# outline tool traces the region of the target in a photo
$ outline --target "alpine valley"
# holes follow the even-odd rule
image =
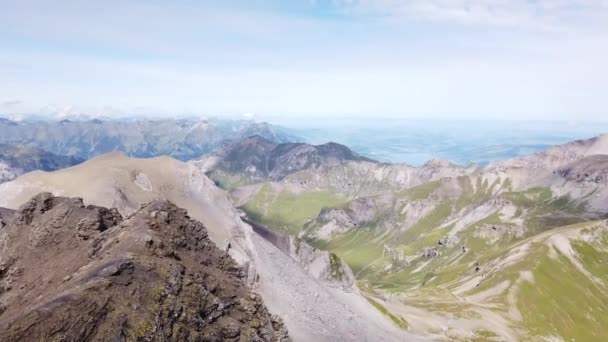
[[[495,162],[483,167],[455,165],[447,161],[432,160],[420,167],[376,162],[358,155],[341,145],[276,144],[256,135],[193,162],[231,195],[234,203],[248,218],[274,231],[328,252],[344,261],[352,271],[361,295],[400,328],[414,334],[441,340],[485,340],[598,341],[608,337],[608,226],[606,219],[608,211],[608,134],[553,147],[544,152],[510,160]]]
[[[0,122],[5,163],[15,169],[0,186],[0,334],[1,340],[231,341],[602,341],[608,333],[608,135],[562,144],[539,153],[483,165],[459,165],[443,160],[431,160],[420,166],[379,162],[336,143],[309,145],[281,127],[247,121],[163,121]]]

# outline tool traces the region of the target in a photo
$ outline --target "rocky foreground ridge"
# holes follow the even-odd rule
[[[0,341],[38,341],[45,340],[78,341],[92,340],[109,341],[287,341],[289,337],[280,318],[270,314],[259,296],[248,289],[243,282],[244,272],[225,252],[218,249],[209,239],[204,224],[189,218],[185,210],[163,200],[152,201],[125,219],[114,209],[84,205],[81,198],[55,197],[48,193],[41,193],[15,211],[4,209],[0,211]]]

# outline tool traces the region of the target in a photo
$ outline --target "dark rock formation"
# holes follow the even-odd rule
[[[190,219],[185,211],[166,201],[154,201],[124,220],[116,210],[84,205],[81,199],[57,197],[44,193],[35,197],[15,212],[0,210],[0,216],[5,225],[0,231],[0,341],[283,341],[289,338],[281,320],[268,312],[260,297],[244,285],[244,271],[224,252],[220,250],[209,240],[204,224]]]
[[[424,251],[423,256],[427,258],[433,258],[441,255],[441,252],[437,250],[437,249],[433,247],[434,248],[429,248]]]
[[[217,153],[219,160],[219,165],[215,168],[221,171],[225,171],[231,174],[241,174],[259,180],[279,180],[294,172],[323,165],[334,165],[346,161],[361,161],[376,162],[351,151],[348,147],[332,142],[316,146],[303,143],[288,143],[276,144],[258,135],[255,135],[233,144],[229,145]]]
[[[593,155],[582,159],[570,164],[555,171],[558,174],[567,180],[579,183],[594,183],[600,185],[608,185],[608,155]]]
[[[8,224],[12,218],[14,214],[14,211],[9,209],[1,208],[0,209],[0,228],[1,228]]]

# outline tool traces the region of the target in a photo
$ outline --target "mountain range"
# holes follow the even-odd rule
[[[103,154],[72,167],[51,172],[33,171],[0,185],[0,219],[0,260],[18,260],[1,265],[2,282],[10,284],[0,295],[0,302],[10,314],[0,313],[0,324],[6,324],[9,339],[44,337],[51,331],[70,331],[61,320],[34,322],[40,308],[69,319],[87,308],[87,284],[101,282],[109,288],[91,287],[91,291],[101,291],[100,302],[122,286],[136,286],[140,295],[133,303],[158,313],[177,304],[184,310],[216,300],[212,297],[193,303],[185,293],[172,294],[171,286],[165,287],[158,312],[153,287],[141,285],[142,279],[173,285],[171,269],[183,267],[197,273],[208,272],[234,284],[236,298],[242,295],[258,304],[255,319],[262,323],[253,330],[242,320],[243,305],[224,312],[208,332],[227,338],[250,339],[252,331],[263,340],[290,338],[297,341],[392,341],[413,340],[499,341],[508,340],[569,341],[597,341],[608,335],[608,267],[608,135],[558,145],[543,152],[484,165],[460,165],[433,159],[420,166],[382,163],[360,155],[337,143],[317,145],[277,141],[288,137],[253,134],[237,139],[226,139],[207,154],[185,162],[166,156],[133,159],[131,151]],[[155,331],[175,340],[177,331],[198,331],[181,318],[149,321],[177,325],[172,331],[144,324],[143,331],[121,321],[118,313],[130,315],[133,309],[109,302],[113,314],[95,322],[125,323],[124,336]],[[42,280],[61,284],[57,289],[37,283],[31,274],[10,265],[51,258],[54,252],[56,258],[50,265],[40,264]],[[85,278],[97,264],[120,259],[126,252],[132,259],[90,279]],[[210,253],[205,269],[199,269],[199,256],[191,250],[201,242]],[[41,269],[55,263],[70,265],[54,276]],[[156,274],[142,266],[153,262],[166,273]],[[73,254],[63,247],[59,253],[53,244],[76,246]],[[112,336],[123,336],[108,328],[102,329]],[[207,288],[210,284],[203,279],[195,285]],[[221,301],[231,300],[224,295],[213,293]],[[29,321],[35,329],[23,329]]]
[[[0,144],[0,183],[12,180],[24,173],[35,170],[52,171],[71,166],[81,163],[83,160],[76,157],[68,156],[62,156],[51,153],[35,147],[20,145],[16,145]]]
[[[333,253],[345,261],[353,271],[359,288],[399,325],[407,326],[409,331],[441,339],[469,340],[473,339],[520,340],[530,336],[539,340],[596,340],[608,333],[605,328],[608,324],[601,312],[607,310],[608,278],[605,266],[608,228],[605,219],[608,215],[608,191],[606,187],[608,135],[557,146],[540,153],[481,166],[460,166],[444,161],[430,161],[420,167],[344,158],[336,162],[306,165],[306,157],[292,164],[308,166],[289,169],[278,177],[250,177],[256,162],[245,159],[236,168],[229,158],[234,153],[223,153],[213,164],[204,156],[200,162],[209,176],[229,191],[234,202],[252,220],[280,233],[299,237],[313,246]]]
[[[83,198],[84,204],[116,209],[124,217],[132,217],[143,205],[158,200],[168,200],[187,211],[190,217],[203,223],[210,240],[225,251],[244,269],[245,283],[260,295],[270,312],[283,318],[290,336],[295,340],[345,341],[350,340],[376,340],[397,341],[409,337],[408,333],[395,327],[368,303],[353,283],[348,266],[333,254],[310,247],[300,239],[285,239],[286,243],[278,244],[276,239],[258,233],[249,225],[242,221],[240,212],[235,208],[227,193],[219,188],[192,162],[185,163],[166,156],[143,159],[131,158],[122,153],[116,152],[96,157],[74,167],[48,173],[36,171],[23,175],[11,182],[0,184],[0,207],[17,209],[39,193],[44,191],[63,196]],[[0,295],[0,302],[6,300]]]
[[[0,143],[4,144],[33,146],[58,155],[70,156],[82,159],[88,159],[98,155],[120,150],[130,156],[139,157],[149,157],[168,155],[180,160],[187,160],[200,157],[204,153],[212,151],[231,141],[237,141],[256,134],[275,142],[297,141],[299,139],[281,128],[264,123],[245,120],[193,119],[169,119],[103,120],[99,119],[85,120],[60,120],[13,121],[6,119],[0,119]]]

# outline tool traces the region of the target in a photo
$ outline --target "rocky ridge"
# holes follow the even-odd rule
[[[336,165],[348,161],[362,161],[375,163],[375,161],[355,153],[345,146],[335,143],[329,143],[315,146],[303,143],[286,143],[276,144],[259,135],[255,135],[229,145],[217,152],[204,157],[196,163],[207,171],[213,171],[220,174],[224,172],[234,175],[239,175],[249,181],[280,180],[293,173],[306,169],[314,169],[326,165]]]
[[[269,313],[260,297],[244,285],[245,272],[224,252],[218,249],[209,239],[204,225],[191,219],[184,210],[165,200],[152,201],[124,220],[116,210],[93,206],[85,206],[80,198],[55,197],[46,192],[36,196],[17,210],[0,231],[0,338],[4,341],[65,340],[71,341],[100,340],[124,341],[129,340],[156,341],[168,340],[197,341],[288,341],[289,337],[281,319]],[[0,212],[3,219],[12,212],[4,210]]]
[[[166,199],[187,210],[191,217],[204,223],[211,241],[224,250],[229,246],[228,253],[242,268],[247,270],[247,284],[262,296],[265,304],[273,313],[282,317],[292,338],[297,341],[351,341],[355,339],[363,341],[398,341],[404,338],[417,339],[394,325],[368,303],[356,287],[345,290],[340,283],[332,283],[315,277],[303,258],[297,259],[281,250],[257,233],[241,220],[227,193],[217,187],[192,163],[184,163],[168,157],[144,159],[130,158],[120,153],[111,153],[91,159],[81,165],[49,173],[31,172],[10,182],[0,184],[0,205],[14,209],[41,191],[48,191],[60,196],[82,197],[86,203],[107,207],[116,207],[124,218],[138,211],[142,205],[160,199]],[[324,264],[331,265],[329,258],[321,258]]]

